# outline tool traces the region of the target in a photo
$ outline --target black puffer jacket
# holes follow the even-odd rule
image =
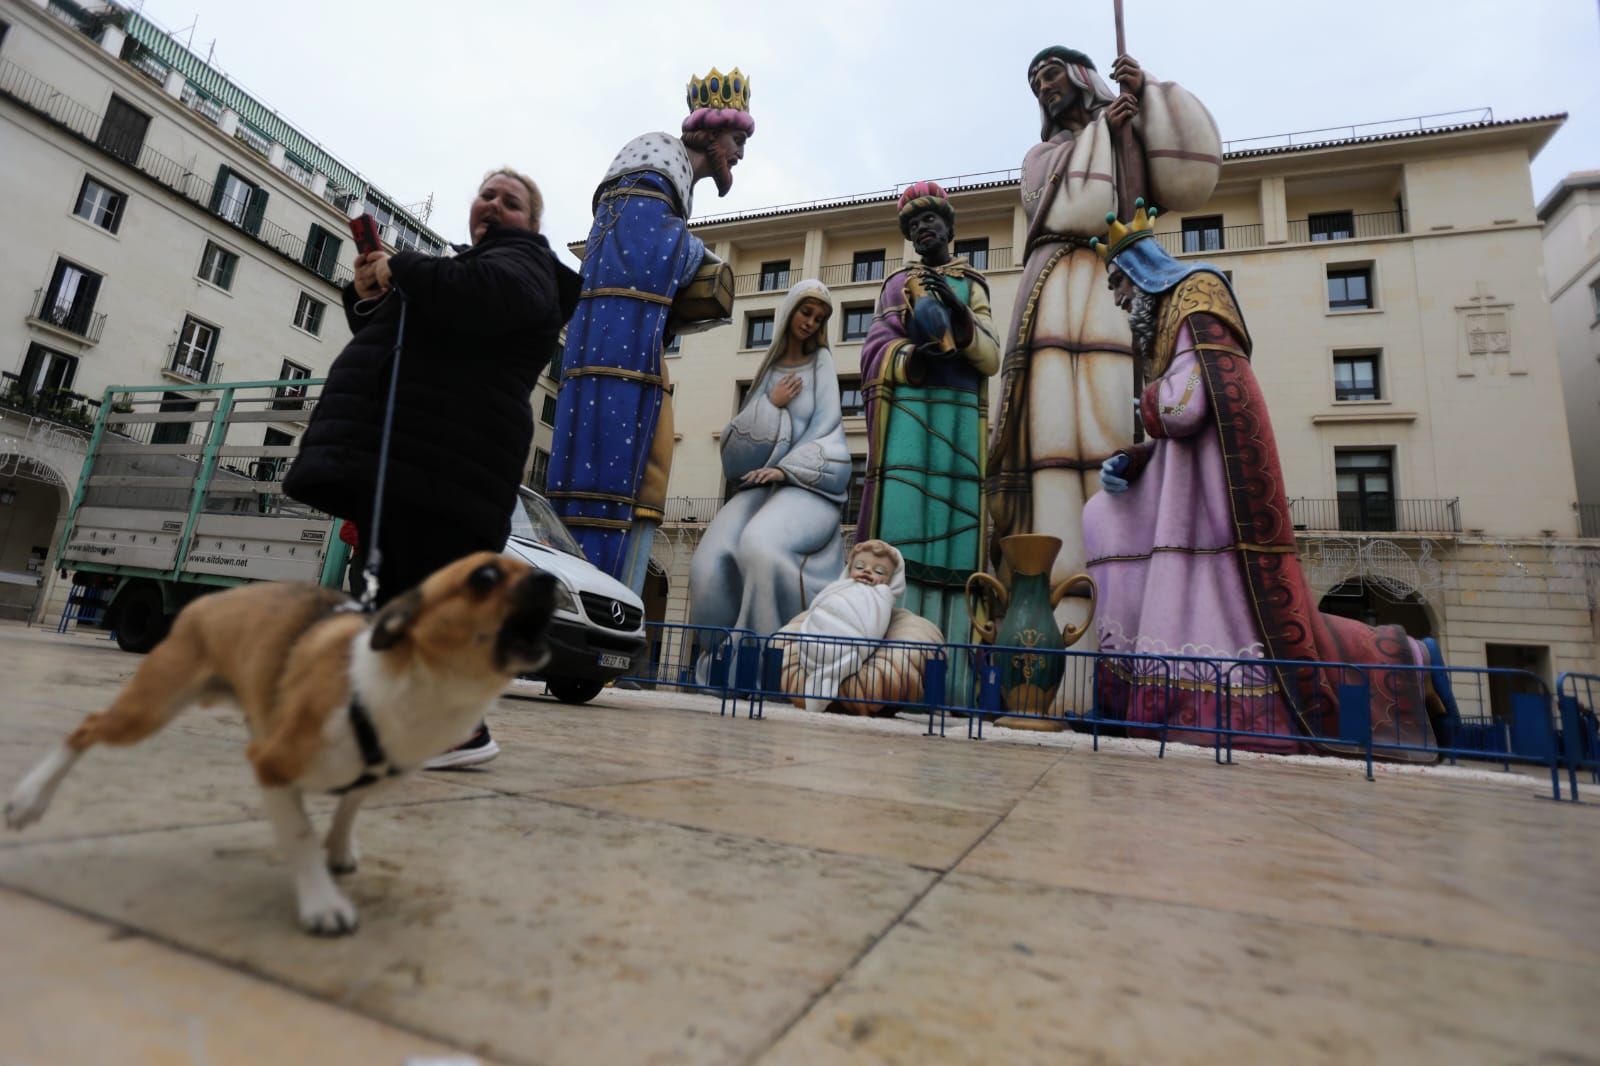
[[[405,296],[407,316],[385,492],[384,523],[448,522],[495,545],[504,540],[534,431],[529,396],[556,346],[556,338],[577,299],[576,274],[557,262],[544,236],[496,226],[475,245],[451,259],[404,251],[390,258],[393,287]],[[377,301],[358,301],[352,284],[343,293],[352,338],[334,362],[284,487],[290,497],[367,528],[371,520],[379,450],[401,302],[393,293]]]

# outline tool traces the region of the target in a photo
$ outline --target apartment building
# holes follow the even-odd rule
[[[1560,115],[1503,120],[1480,114],[1229,144],[1215,196],[1203,210],[1158,219],[1158,239],[1179,258],[1209,260],[1232,277],[1255,340],[1254,368],[1270,403],[1304,561],[1325,609],[1439,636],[1454,663],[1525,667],[1548,680],[1565,669],[1595,669],[1600,542],[1582,537],[1553,323],[1542,277],[1544,254],[1528,164],[1564,121]],[[860,351],[881,281],[913,254],[895,224],[895,191],[701,220],[694,231],[736,268],[733,326],[684,338],[666,362],[674,385],[677,441],[666,524],[657,544],[649,592],[653,618],[685,619],[689,556],[727,493],[719,463],[719,436],[757,369],[783,292],[799,277],[820,277],[835,298],[829,338],[843,380],[846,428],[859,473],[867,450],[859,380]],[[945,181],[957,213],[955,249],[988,274],[997,327],[1005,332],[1016,300],[1024,229],[1016,171]]]
[[[1581,531],[1588,537],[1600,537],[1600,170],[1568,174],[1538,206],[1538,216],[1544,225],[1546,289],[1553,311],[1576,479]]]
[[[0,266],[0,613],[50,614],[48,559],[81,471],[86,433],[109,385],[307,378],[323,375],[348,337],[338,288],[350,279],[355,254],[346,219],[364,209],[379,217],[389,247],[442,252],[446,242],[407,210],[137,12],[118,5],[81,6],[71,0],[3,0],[0,7],[0,226],[8,247]],[[263,427],[263,445],[291,445],[299,433]],[[155,428],[180,444],[190,425],[177,421]]]

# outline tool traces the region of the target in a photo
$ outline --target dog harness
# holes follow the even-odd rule
[[[329,790],[329,794],[340,795],[372,785],[386,778],[401,775],[405,770],[389,764],[369,714],[359,697],[352,692],[348,710],[349,722],[360,749],[365,769],[355,780],[344,786]],[[387,767],[383,773],[374,772],[376,767]]]

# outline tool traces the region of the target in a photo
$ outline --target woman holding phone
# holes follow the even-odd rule
[[[410,589],[442,565],[478,550],[502,551],[532,438],[531,391],[556,348],[559,332],[577,302],[577,274],[559,263],[539,229],[543,200],[533,180],[506,167],[486,175],[469,210],[470,244],[451,256],[377,250],[360,253],[342,298],[352,338],[334,361],[284,485],[288,496],[354,524],[359,536],[349,573],[356,592],[369,547],[361,536],[372,521],[379,452],[394,352],[404,310],[404,333],[380,528],[379,605]],[[484,727],[467,744],[429,763],[431,767],[472,765],[495,757],[499,749]]]

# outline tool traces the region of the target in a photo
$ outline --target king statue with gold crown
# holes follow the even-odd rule
[[[688,83],[688,109],[680,137],[661,132],[645,133],[625,145],[609,166],[593,197],[593,223],[585,246],[580,303],[567,328],[547,495],[591,562],[639,592],[643,589],[653,537],[662,519],[673,446],[672,416],[663,353],[672,336],[728,322],[732,303],[731,269],[716,258],[688,228],[695,183],[708,176],[725,196],[755,125],[749,110],[750,84],[737,67],[725,75],[714,69]]]

